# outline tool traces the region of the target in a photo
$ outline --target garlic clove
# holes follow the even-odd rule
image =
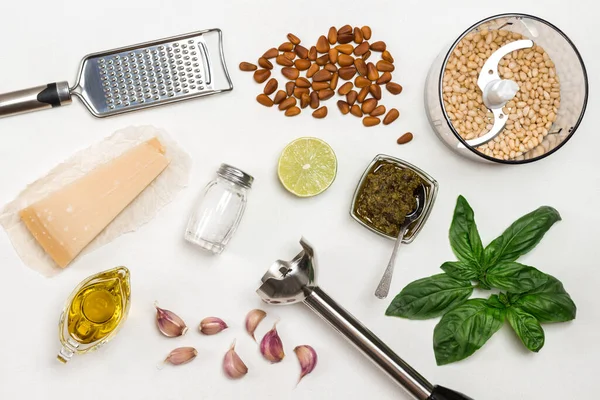
[[[298,380],[298,384],[302,379],[303,377],[307,375],[313,371],[317,363],[318,358],[315,349],[308,345],[302,345],[295,347],[294,351],[299,361],[301,368],[301,374]]]
[[[202,320],[199,327],[200,332],[206,335],[213,335],[218,333],[229,327],[222,319],[215,317],[207,317]]]
[[[256,341],[255,335],[254,333],[256,329],[259,324],[267,315],[265,311],[258,309],[254,309],[247,314],[246,319],[246,329],[252,338]]]
[[[176,337],[184,335],[188,329],[184,321],[178,316],[174,313],[168,310],[158,307],[156,302],[155,305],[157,311],[156,318],[157,326],[160,332],[164,335],[168,337]]]
[[[196,349],[192,347],[181,347],[177,348],[170,352],[164,362],[174,365],[179,365],[187,363],[193,360],[198,354]]]
[[[240,379],[248,373],[248,368],[235,351],[235,339],[231,346],[225,355],[223,362],[223,368],[225,373],[229,378],[234,379]]]
[[[266,333],[261,341],[260,346],[260,351],[263,356],[272,363],[277,363],[281,361],[285,356],[282,342],[280,337],[276,329],[276,322],[270,331]]]

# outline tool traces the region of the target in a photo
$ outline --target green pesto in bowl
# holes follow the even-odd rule
[[[391,156],[379,154],[369,163],[357,185],[352,201],[350,212],[352,218],[365,227],[378,234],[392,240],[396,240],[400,224],[404,221],[405,216],[415,208],[416,200],[414,196],[414,190],[421,183],[425,189],[425,202],[423,211],[420,217],[409,225],[402,242],[411,243],[420,231],[430,214],[437,195],[438,187],[437,181],[421,169],[407,162]]]
[[[367,175],[356,202],[355,207],[356,215],[365,223],[387,235],[398,236],[400,227],[407,215],[416,209],[417,205],[414,193],[417,188],[423,184],[422,180],[413,170],[402,168],[398,165],[379,160]]]

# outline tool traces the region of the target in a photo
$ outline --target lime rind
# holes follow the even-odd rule
[[[320,139],[311,137],[304,137],[295,140],[285,147],[279,159],[278,172],[279,179],[284,187],[289,191],[299,197],[309,197],[318,195],[330,187],[335,179],[337,172],[337,159],[333,150],[328,144]]]

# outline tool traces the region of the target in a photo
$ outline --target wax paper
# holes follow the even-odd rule
[[[120,130],[101,141],[83,150],[79,151],[63,162],[55,167],[44,176],[29,185],[11,202],[5,205],[0,212],[0,223],[7,233],[17,253],[25,265],[48,277],[54,276],[62,271],[45,252],[33,237],[19,218],[19,211],[69,183],[78,179],[100,165],[106,163],[146,140],[157,137],[166,148],[166,156],[170,159],[170,163],[164,171],[89,244],[67,268],[74,267],[85,254],[111,242],[122,234],[134,231],[149,221],[188,184],[192,161],[190,157],[165,131],[149,126],[136,126]]]

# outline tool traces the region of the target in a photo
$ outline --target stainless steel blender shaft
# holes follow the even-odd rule
[[[421,400],[429,399],[435,387],[397,355],[374,334],[318,287],[311,287],[307,296],[304,300],[304,303],[352,343],[357,348],[416,399]]]

